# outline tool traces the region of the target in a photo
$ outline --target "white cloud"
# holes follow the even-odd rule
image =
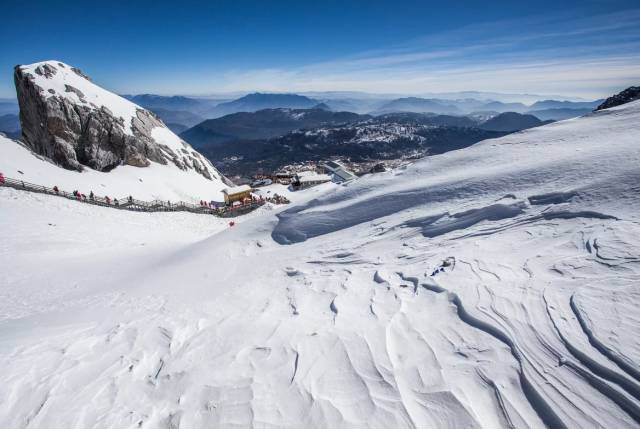
[[[536,17],[523,20],[488,23],[463,28],[443,34],[414,40],[388,49],[371,51],[344,58],[292,68],[236,71],[220,76],[217,86],[208,90],[237,91],[248,90],[278,91],[308,91],[353,90],[383,93],[416,93],[472,90],[510,92],[560,93],[573,96],[598,97],[609,94],[612,90],[640,82],[640,30],[637,25],[640,20],[640,9],[586,18],[569,18],[565,16]]]
[[[131,88],[123,88],[121,92],[142,91],[190,94],[261,91],[277,92],[330,91],[362,91],[375,93],[416,94],[475,90],[490,92],[530,93],[589,98],[603,97],[628,86],[640,84],[640,9],[587,17],[566,15],[540,16],[523,19],[477,24],[438,34],[327,61],[283,66],[278,68],[262,68],[225,70],[215,69],[204,70],[195,66],[153,77],[145,74],[144,81],[127,81]]]

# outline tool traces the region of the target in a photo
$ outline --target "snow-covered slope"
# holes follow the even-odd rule
[[[208,216],[197,222],[167,221],[164,214],[131,214],[38,196],[0,188],[0,258],[6,262],[0,282],[0,418],[3,427],[487,427],[637,427],[640,422],[640,292],[640,146],[640,101],[585,117],[544,126],[423,160],[405,169],[369,176],[340,187],[324,187],[284,211],[265,211],[229,229]]]
[[[170,164],[164,165],[152,162],[148,167],[121,166],[109,172],[101,172],[87,168],[82,172],[63,169],[45,158],[35,154],[23,145],[0,135],[0,170],[5,176],[48,187],[58,186],[60,190],[70,192],[77,190],[88,195],[91,190],[97,195],[119,198],[131,195],[138,199],[147,200],[163,200],[196,202],[202,200],[223,201],[221,190],[228,186],[219,180],[208,180],[194,170],[181,170]]]

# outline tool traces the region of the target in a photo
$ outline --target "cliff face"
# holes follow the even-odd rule
[[[36,152],[53,160],[65,168],[80,170],[85,166],[101,171],[109,171],[119,165],[130,165],[140,167],[148,167],[151,161],[164,165],[171,163],[182,170],[192,169],[209,179],[223,179],[211,163],[173,133],[152,113],[96,85],[78,69],[55,60],[26,66],[16,66],[14,76],[20,110],[23,140]]]

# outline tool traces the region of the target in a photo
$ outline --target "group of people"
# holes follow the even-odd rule
[[[212,200],[213,201],[208,202],[204,200],[200,200],[200,206],[204,208],[215,209],[219,208],[218,207],[216,203]]]
[[[83,193],[82,193],[77,190],[73,190],[72,195],[79,201],[87,201],[87,196]],[[95,201],[97,196],[91,190],[88,199],[91,201]],[[112,201],[109,196],[105,196],[103,199],[107,205],[111,205]],[[113,205],[118,206],[121,204],[117,198],[113,198]],[[59,189],[56,184],[53,189],[56,194],[59,194]],[[132,197],[129,195],[129,201],[132,202]]]
[[[81,193],[77,190],[74,190],[72,193],[75,198],[80,201],[86,201],[87,198],[85,194]],[[57,186],[54,186],[54,190],[57,189]]]
[[[290,201],[285,197],[275,193],[273,196],[267,197],[251,195],[251,197],[245,198],[242,202],[243,205],[258,203],[262,204],[266,202],[277,204],[288,204]],[[224,206],[220,206],[214,200],[210,201],[200,200],[200,207],[215,210],[224,209]],[[71,194],[79,201],[87,201],[87,196],[76,189]],[[96,196],[91,190],[88,197],[89,201],[96,201]],[[0,186],[5,184],[5,176],[0,171]],[[103,200],[107,205],[111,205],[112,201],[109,196],[105,196]],[[61,192],[56,184],[52,188],[55,194],[59,194]],[[120,203],[117,198],[113,198],[113,204],[119,207]],[[133,204],[134,201],[131,195],[127,199],[129,204]],[[167,204],[171,205],[170,201],[167,201]]]
[[[260,203],[264,203],[266,200],[262,197],[257,197],[253,195],[249,196],[240,201],[241,206],[227,206],[217,203],[213,200],[209,202],[204,200],[200,200],[200,207],[207,209],[216,210],[224,210],[247,206],[248,205],[259,202]]]
[[[267,196],[266,201],[274,204],[289,204],[290,202],[287,198],[276,193],[272,197],[268,197]]]

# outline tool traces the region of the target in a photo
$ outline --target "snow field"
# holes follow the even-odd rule
[[[638,186],[640,101],[587,117],[522,132],[421,161],[405,169],[368,176],[344,186],[327,185],[302,192],[289,208],[263,208],[231,229],[214,218],[185,214],[132,214],[0,189],[2,259],[13,261],[0,278],[0,364],[9,370],[0,373],[0,421],[4,426],[175,427],[636,427],[640,423],[638,283],[640,276],[640,190]]]

